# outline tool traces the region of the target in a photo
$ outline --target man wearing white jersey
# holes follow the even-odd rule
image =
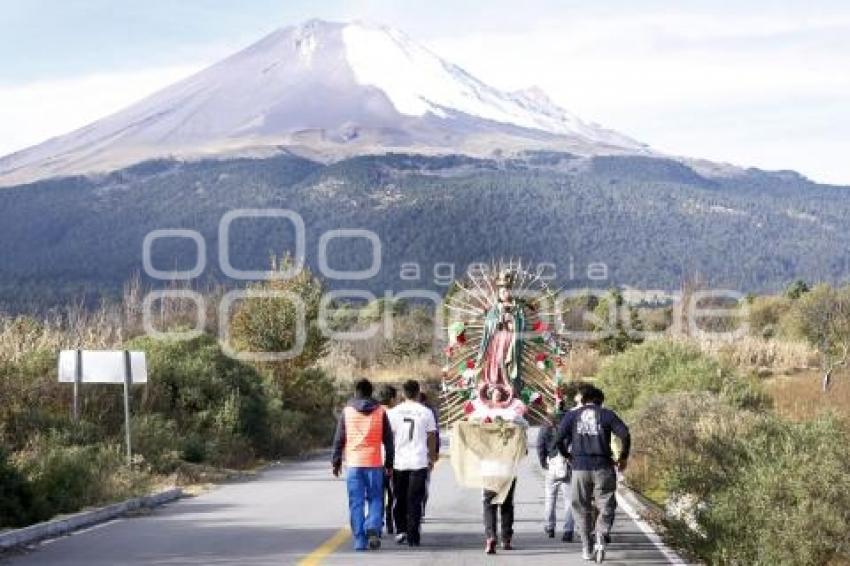
[[[420,384],[414,380],[408,380],[402,386],[404,401],[390,410],[388,414],[394,438],[395,455],[393,477],[393,487],[395,498],[393,514],[397,535],[396,539],[400,544],[406,542],[411,546],[419,546],[423,499],[426,492],[428,472],[432,469],[437,457],[436,434],[436,424],[433,413],[429,408],[419,402],[420,392]]]

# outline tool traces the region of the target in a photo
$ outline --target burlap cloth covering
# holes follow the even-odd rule
[[[512,423],[503,422],[482,424],[466,421],[459,421],[453,426],[450,447],[450,458],[457,482],[464,487],[483,488],[497,493],[492,503],[501,504],[506,499],[513,480],[516,476],[518,463],[527,453],[527,442],[525,428]]]

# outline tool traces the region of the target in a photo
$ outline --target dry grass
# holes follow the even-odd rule
[[[776,377],[765,382],[766,389],[773,399],[775,409],[780,416],[796,421],[808,420],[822,413],[833,412],[850,422],[850,372],[846,371],[841,372],[834,376],[833,384],[828,392],[824,393],[821,389],[821,374],[817,371],[806,371],[791,375]]]
[[[601,363],[602,357],[598,351],[585,344],[577,344],[570,352],[568,360],[567,377],[571,379],[585,379],[595,376]]]
[[[143,299],[149,289],[144,288],[136,277],[125,285],[123,296],[120,302],[103,302],[96,308],[87,308],[80,304],[72,304],[62,309],[56,309],[38,316],[8,316],[0,313],[0,361],[18,362],[24,356],[35,351],[58,351],[62,349],[116,349],[129,340],[144,333],[142,311]],[[164,331],[179,328],[193,328],[198,315],[191,300],[173,298],[154,302],[151,315],[151,323],[156,330]],[[216,298],[223,292],[218,286],[195,289],[205,297],[207,330],[214,333],[217,322]],[[173,284],[167,290],[189,290],[188,287]]]
[[[26,317],[0,317],[0,361],[18,362],[29,353],[37,351],[56,351],[66,348],[108,349],[120,346],[125,338],[125,329],[121,309],[114,307],[104,307],[91,313],[80,309],[71,309],[65,313],[49,315],[39,320]]]
[[[388,361],[381,361],[369,356],[364,356],[359,352],[354,352],[346,343],[332,342],[326,355],[318,364],[321,368],[344,381],[347,379],[365,377],[377,383],[397,383],[405,379],[412,378],[428,381],[439,380],[441,376],[440,355],[428,355]],[[569,379],[591,379],[596,373],[602,360],[602,354],[586,345],[578,344],[570,353],[565,376]]]
[[[693,340],[692,342],[703,352],[716,357],[729,365],[747,370],[755,370],[760,372],[779,373],[790,373],[818,366],[818,354],[810,345],[805,342],[747,336],[732,341],[712,340]]]
[[[352,350],[348,345],[341,341],[331,340],[328,345],[325,355],[317,362],[317,366],[321,369],[342,382],[351,381],[360,373],[360,365]]]
[[[396,383],[413,378],[426,381],[439,379],[444,356],[435,342],[433,332],[433,324],[428,315],[417,309],[406,313],[394,315],[392,322],[392,333],[378,332],[371,336],[359,339],[333,338],[329,341],[326,353],[318,363],[319,367],[344,382],[364,377],[378,383]],[[358,323],[343,330],[347,332],[367,329],[370,323]]]
[[[416,379],[422,381],[426,381],[439,380],[441,375],[441,368],[427,360],[423,359],[418,359],[407,363],[389,366],[384,366],[369,368],[361,372],[362,376],[367,378],[377,383],[399,383],[407,379]]]

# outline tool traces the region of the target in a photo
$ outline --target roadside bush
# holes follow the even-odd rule
[[[151,420],[139,420],[146,429],[145,450],[150,450],[151,465],[167,470],[172,463],[168,454],[171,449],[184,460],[194,463],[206,462],[232,468],[246,467],[256,456],[277,457],[299,453],[308,448],[327,443],[332,434],[337,393],[334,381],[321,369],[265,368],[257,369],[225,355],[213,337],[205,335],[189,341],[175,342],[142,338],[134,341],[132,347],[145,350],[148,354],[149,380],[140,403],[140,415],[159,415]]]
[[[274,457],[297,455],[313,447],[328,444],[332,436],[336,421],[334,412],[338,401],[338,394],[336,384],[324,371],[314,368],[293,372],[292,377],[285,382],[285,388],[277,395],[271,397],[269,407],[269,430],[264,447],[264,453]],[[267,387],[276,390],[281,384],[270,381]]]
[[[70,397],[63,394],[56,381],[56,364],[55,353],[41,350],[17,354],[17,360],[0,360],[0,423],[2,423],[3,441],[11,449],[20,449],[34,432],[50,428],[61,420],[67,421]],[[64,409],[60,417],[57,413],[59,406]]]
[[[846,469],[850,436],[845,426],[835,417],[821,417],[805,423],[789,423],[773,417],[752,430],[746,441],[746,464],[728,479],[722,488],[709,498],[706,512],[700,518],[700,523],[708,534],[698,547],[700,554],[712,563],[725,564],[812,566],[826,564],[846,564],[850,559],[850,476]]]
[[[148,414],[133,417],[131,425],[132,433],[133,453],[140,455],[144,458],[144,462],[154,473],[171,473],[179,463],[181,453],[180,449],[181,445],[179,436],[174,422],[158,414]]]
[[[645,456],[645,467],[631,467],[626,473],[630,483],[642,492],[660,492],[664,494],[688,494],[704,498],[733,474],[739,462],[741,449],[740,440],[760,417],[755,413],[737,410],[714,393],[702,392],[678,392],[661,395],[651,399],[632,413],[629,419],[636,453]]]
[[[659,394],[681,391],[702,391],[715,393],[741,408],[759,408],[769,405],[769,399],[754,379],[741,377],[692,345],[664,340],[657,340],[635,346],[624,352],[607,360],[601,367],[598,376],[606,395],[606,403],[620,411],[628,411],[644,404]]]
[[[148,382],[141,401],[140,414],[157,414],[172,422],[181,435],[188,437],[198,436],[202,438],[218,440],[227,435],[241,435],[260,445],[268,427],[266,408],[267,400],[262,377],[255,368],[224,355],[213,336],[203,335],[190,341],[165,341],[142,338],[133,341],[130,347],[147,351],[149,372]],[[202,450],[184,445],[183,451],[192,461],[211,451],[208,446]]]
[[[310,439],[304,436],[304,432],[309,425],[310,417],[303,412],[283,409],[282,403],[272,409],[273,418],[271,420],[272,424],[267,441],[266,449],[267,453],[282,456],[291,456],[300,454],[310,446]]]
[[[34,499],[32,488],[27,480],[9,459],[5,450],[0,447],[0,528],[24,526],[31,521]]]
[[[197,464],[206,460],[208,455],[207,443],[203,436],[197,433],[190,433],[183,439],[181,451],[181,458],[187,462]]]
[[[255,461],[256,456],[254,445],[250,440],[237,434],[221,434],[208,440],[206,448],[206,458],[210,464],[224,468],[235,469],[242,469],[250,467]]]
[[[17,465],[32,487],[34,496],[32,520],[44,520],[56,514],[73,512],[85,507],[122,499],[142,493],[149,487],[147,474],[129,469],[125,465],[123,449],[120,445],[108,446],[104,445],[66,446],[51,436],[35,436],[26,449],[16,454]]]
[[[303,268],[296,276],[286,279],[265,281],[251,285],[248,290],[266,293],[273,292],[279,295],[246,299],[236,306],[231,322],[232,342],[237,350],[270,353],[291,351],[296,344],[299,315],[303,316],[304,343],[299,352],[290,359],[266,364],[284,371],[311,366],[326,352],[328,340],[319,328],[318,316],[324,289],[321,281],[315,277],[309,269]],[[303,313],[299,313],[295,302],[288,298],[287,294],[297,297],[303,308]],[[287,258],[281,261],[279,269],[290,268],[291,261]],[[276,263],[272,268],[277,269]]]
[[[737,410],[712,393],[673,393],[657,397],[632,414],[631,422],[636,453],[643,465],[631,466],[626,475],[631,484],[645,493],[662,493],[667,502],[667,532],[681,545],[710,564],[751,565],[800,565],[843,564],[850,558],[850,536],[846,527],[850,522],[850,475],[846,471],[850,434],[841,420],[827,415],[802,424],[789,423],[771,414]]]

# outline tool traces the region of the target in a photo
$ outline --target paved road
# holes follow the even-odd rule
[[[457,487],[449,462],[444,460],[434,473],[431,496],[420,549],[399,548],[392,539],[384,539],[384,548],[377,552],[353,553],[347,530],[347,512],[344,481],[332,478],[326,458],[283,464],[250,480],[226,484],[200,496],[173,503],[144,516],[121,519],[42,544],[27,552],[2,562],[18,565],[220,565],[225,564],[258,565],[304,564],[363,565],[514,564],[588,564],[581,560],[579,544],[545,538],[542,532],[542,477],[533,457],[522,464],[516,496],[515,550],[490,557],[484,555],[479,491]],[[606,564],[666,564],[671,563],[634,521],[620,508]]]

